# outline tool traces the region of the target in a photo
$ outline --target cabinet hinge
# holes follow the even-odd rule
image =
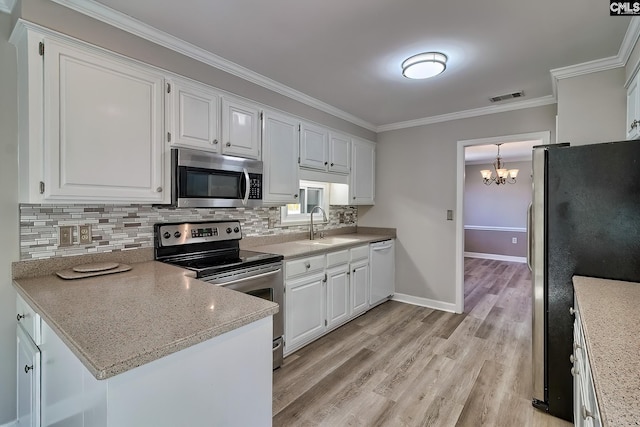
[[[45,49],[44,44],[44,42],[39,42],[39,54],[40,56],[44,56]]]
[[[40,181],[39,186],[39,190],[40,194],[44,194],[45,190],[45,183],[42,181]]]
[[[263,112],[261,112],[260,115],[260,120],[263,120]]]
[[[300,164],[300,157],[298,157],[298,164]]]
[[[167,138],[168,142],[171,142],[171,133],[169,132],[167,132]]]
[[[171,84],[169,83],[167,83],[167,93],[171,93]]]
[[[298,131],[299,129],[299,133],[301,130],[301,126],[299,123],[298,129],[299,127]]]
[[[323,283],[324,282],[326,283],[328,279],[327,274],[326,272],[324,275]]]

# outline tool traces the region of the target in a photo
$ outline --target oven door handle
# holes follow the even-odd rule
[[[279,269],[272,271],[256,275],[253,275],[234,280],[231,281],[218,283],[212,282],[210,283],[216,284],[222,286],[226,286],[237,283],[241,282],[260,278],[276,274],[282,271],[281,267]]]
[[[250,186],[251,188],[249,174],[246,168],[243,168],[243,172],[245,180],[245,192],[244,196],[242,200],[243,205],[247,205],[250,192]]]

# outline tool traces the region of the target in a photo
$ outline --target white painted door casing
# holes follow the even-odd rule
[[[100,201],[170,203],[170,195],[167,156],[164,147],[163,129],[164,125],[164,77],[157,71],[109,54],[60,43],[51,39],[45,39],[44,72],[44,160],[45,200],[80,202]]]
[[[627,110],[626,131],[627,139],[638,139],[640,136],[640,92],[638,89],[638,82],[640,78],[640,73],[638,73],[630,83],[627,89]]]
[[[351,145],[352,149],[350,184],[350,202],[355,205],[373,205],[375,202],[375,144],[354,138]]]
[[[299,171],[297,162],[299,146],[298,141],[299,123],[296,119],[281,114],[265,111],[263,115],[262,135],[263,153],[263,203],[281,205],[297,202],[299,187]]]
[[[190,80],[175,77],[167,82],[167,130],[171,136],[171,146],[193,148],[216,153],[220,151],[220,108],[221,98],[219,93],[209,86]]]
[[[254,104],[234,98],[226,96],[222,98],[222,153],[228,155],[261,160],[261,155],[259,134],[260,126],[260,108]]]

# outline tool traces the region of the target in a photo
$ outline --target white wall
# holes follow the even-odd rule
[[[16,397],[15,382],[16,378],[15,299],[15,291],[11,283],[11,262],[19,259],[18,228],[17,177],[17,78],[15,48],[7,42],[11,28],[9,15],[0,13],[0,211],[0,224],[2,228],[0,250],[0,425],[15,419]]]
[[[455,304],[455,221],[446,221],[446,209],[456,210],[456,159],[457,141],[541,131],[552,131],[551,140],[554,140],[556,105],[539,107],[386,132],[379,134],[376,155],[376,205],[372,207],[360,207],[358,225],[367,226],[396,227],[397,231],[397,257],[396,279],[397,293]]]
[[[615,69],[559,80],[557,86],[558,108],[558,142],[568,142],[574,145],[581,145],[602,142],[622,140],[626,139],[626,108],[625,69],[621,67]]]

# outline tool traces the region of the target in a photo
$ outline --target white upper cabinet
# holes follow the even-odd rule
[[[640,136],[640,92],[638,89],[638,81],[640,78],[640,74],[639,72],[630,83],[627,89],[627,110],[626,131],[627,139],[638,139]]]
[[[261,159],[259,134],[260,124],[259,120],[260,114],[260,110],[257,105],[244,101],[229,97],[223,97],[222,104],[222,139],[223,143],[222,150],[223,154],[248,158]]]
[[[220,94],[207,85],[184,79],[175,78],[167,83],[167,130],[171,136],[171,145],[205,150],[213,152],[220,152]]]
[[[28,203],[170,203],[169,157],[164,144],[164,77],[158,70],[87,44],[52,35],[45,35],[23,25],[11,36],[18,49],[19,78],[18,87],[20,108],[19,121],[20,202]]]
[[[339,133],[330,132],[329,137],[329,161],[328,170],[331,172],[348,174],[350,171],[350,137]]]
[[[298,120],[284,115],[265,111],[263,118],[263,136],[262,140],[263,148],[263,203],[268,204],[284,204],[297,202],[299,187],[298,160]]]
[[[375,144],[367,141],[356,139],[352,139],[352,166],[350,178],[350,203],[357,205],[373,205],[375,198]]]
[[[163,75],[156,71],[105,53],[78,48],[45,39],[44,75],[45,79],[44,94],[44,160],[45,199],[52,200],[142,202],[169,203],[169,186],[164,182],[163,117]]]
[[[325,128],[307,123],[300,124],[300,166],[319,170],[326,171],[328,164],[328,152],[327,148],[328,140],[328,132]]]

